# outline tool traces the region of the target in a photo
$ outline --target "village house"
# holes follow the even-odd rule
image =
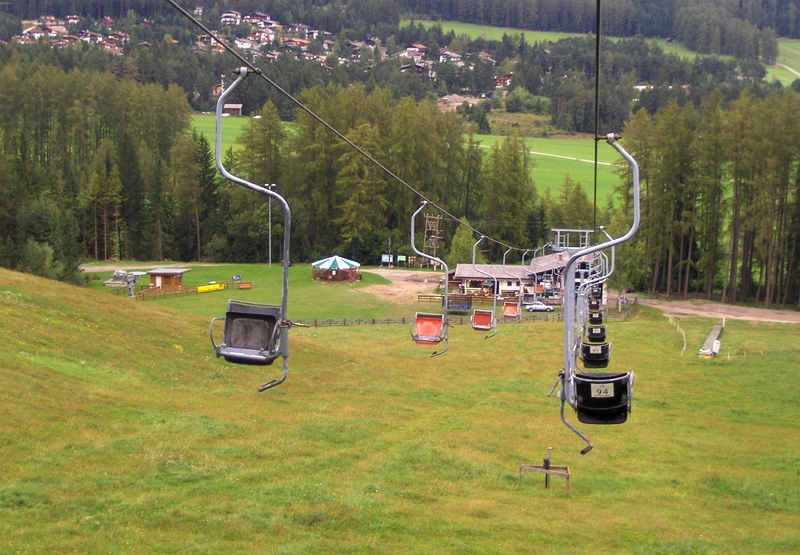
[[[242,15],[239,11],[230,10],[221,14],[220,19],[220,25],[225,26],[237,26],[241,23],[242,19]]]

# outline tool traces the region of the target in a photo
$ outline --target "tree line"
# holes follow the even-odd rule
[[[675,101],[651,116],[642,109],[631,118],[624,129],[625,145],[640,163],[643,215],[641,231],[631,244],[621,249],[620,274],[615,278],[618,286],[688,297],[689,293],[702,293],[708,298],[719,294],[724,302],[754,301],[770,308],[800,302],[800,273],[798,269],[798,238],[800,232],[800,103],[793,89],[758,99],[746,92],[728,105],[718,91],[708,95],[697,110],[691,103],[681,107]],[[626,227],[624,215],[630,216],[631,205],[627,181],[618,191],[622,209],[615,218],[616,229]]]

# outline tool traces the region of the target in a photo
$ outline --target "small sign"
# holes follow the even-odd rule
[[[398,263],[402,262],[406,262],[406,255],[398,255],[397,258]]]
[[[610,383],[600,383],[592,384],[592,388],[591,395],[592,398],[609,398],[614,396],[614,382]]]
[[[241,281],[242,279],[242,275],[234,275],[233,277],[232,275],[232,280],[235,281]]]
[[[394,256],[392,255],[386,254],[382,254],[381,257],[381,264],[384,265],[388,264],[392,264]]]

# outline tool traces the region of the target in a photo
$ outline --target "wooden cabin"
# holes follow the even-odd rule
[[[151,280],[150,287],[161,289],[165,291],[174,290],[180,290],[183,286],[183,275],[191,270],[190,268],[157,268],[147,272]]]

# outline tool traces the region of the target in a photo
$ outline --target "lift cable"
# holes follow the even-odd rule
[[[599,132],[599,111],[600,57],[601,10],[601,0],[596,0],[596,25],[595,48],[595,92],[594,135],[594,172],[593,195],[593,230],[597,230],[597,193],[598,171],[598,147],[599,141],[605,139],[600,137]]]
[[[529,249],[514,246],[488,236],[469,225],[464,223],[458,218],[428,198],[422,193],[393,172],[315,113],[264,73],[258,68],[216,35],[174,0],[165,0],[222,47],[233,55],[253,73],[257,74],[284,96],[339,138],[358,152],[398,182],[455,222],[466,227],[475,233],[501,246],[513,249],[522,252]]]

